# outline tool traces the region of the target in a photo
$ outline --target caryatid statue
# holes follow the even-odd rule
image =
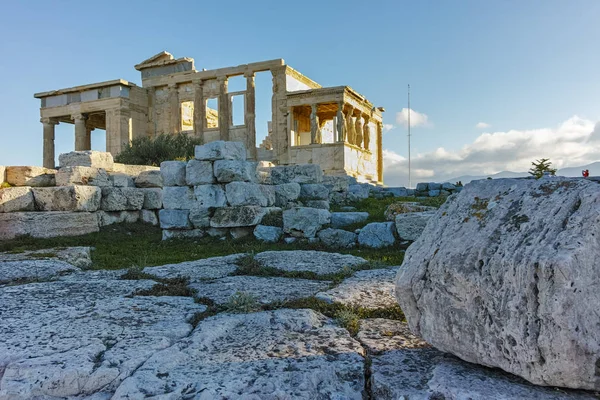
[[[338,137],[335,139],[339,142],[345,142],[346,138],[346,124],[345,117],[343,111],[343,103],[339,103],[337,112],[336,117],[336,128]]]
[[[364,149],[368,150],[369,149],[370,141],[370,128],[369,123],[370,117],[365,115],[364,119],[363,132],[363,139]]]
[[[349,144],[354,144],[356,135],[355,126],[352,115],[353,115],[353,108],[351,107],[350,106],[346,114],[346,132]]]
[[[363,125],[362,116],[360,112],[358,112],[356,119],[355,125],[356,135],[355,142],[354,144],[359,147],[361,147],[363,139]]]

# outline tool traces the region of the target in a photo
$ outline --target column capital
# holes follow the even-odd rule
[[[227,81],[228,79],[229,78],[225,75],[220,75],[222,76],[217,76],[216,78],[219,83],[222,83]]]
[[[255,76],[255,72],[251,71],[247,72],[246,71],[243,75],[244,77],[249,78],[254,78]]]
[[[82,113],[78,113],[76,114],[72,114],[70,118],[76,121],[81,120],[85,121],[87,119],[87,115]]]
[[[192,84],[199,86],[203,86],[205,81],[204,79],[196,79],[192,81]]]
[[[58,119],[56,118],[42,117],[41,119],[40,117],[40,122],[44,124],[53,125],[58,125],[59,123]]]

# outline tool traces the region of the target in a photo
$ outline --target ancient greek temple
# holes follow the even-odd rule
[[[169,52],[162,52],[134,66],[141,74],[142,87],[121,79],[38,93],[33,96],[41,100],[40,114],[43,127],[43,166],[50,168],[55,167],[55,126],[60,123],[73,124],[75,129],[75,150],[91,150],[91,131],[98,129],[106,130],[106,151],[116,155],[134,139],[182,132],[199,137],[205,142],[220,140],[241,141],[249,150],[250,158],[259,161],[270,161],[278,165],[311,163],[319,164],[326,175],[348,174],[361,181],[381,184],[383,180],[382,155],[382,107],[376,107],[364,97],[348,86],[324,87],[298,72],[279,59],[210,70],[195,70],[193,58],[174,58]],[[257,146],[256,123],[255,75],[262,72],[270,72],[272,76],[271,120],[266,138]],[[245,90],[228,91],[228,82],[235,77],[245,78]],[[244,115],[236,119],[233,115]]]

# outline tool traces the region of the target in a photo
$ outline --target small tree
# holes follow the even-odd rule
[[[180,133],[175,135],[160,135],[154,138],[146,137],[135,139],[120,153],[115,157],[115,161],[126,164],[159,166],[162,161],[179,160],[185,161],[193,158],[195,146],[203,143],[201,139],[184,133]]]
[[[555,175],[557,170],[555,168],[551,168],[552,163],[547,158],[543,158],[532,162],[532,167],[529,171],[529,174],[533,176],[537,179],[541,178],[545,173],[549,173],[551,175]]]

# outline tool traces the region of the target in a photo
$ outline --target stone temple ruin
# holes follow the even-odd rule
[[[40,114],[43,125],[43,165],[47,168],[55,168],[55,125],[61,123],[75,124],[75,151],[91,150],[91,132],[95,129],[106,129],[106,151],[116,156],[132,139],[183,132],[200,137],[205,143],[217,140],[242,142],[249,151],[248,159],[259,161],[270,161],[278,165],[319,164],[326,175],[349,175],[361,181],[376,184],[383,184],[382,145],[382,107],[376,107],[365,98],[348,86],[323,87],[290,67],[281,58],[219,69],[196,71],[193,58],[175,58],[164,50],[134,67],[141,72],[142,87],[121,79],[38,93],[33,96],[41,100]],[[267,138],[257,147],[255,99],[255,74],[270,71],[272,76],[272,113]],[[246,90],[232,92],[228,90],[229,79],[240,76],[246,77]],[[242,115],[238,122],[233,115]]]

